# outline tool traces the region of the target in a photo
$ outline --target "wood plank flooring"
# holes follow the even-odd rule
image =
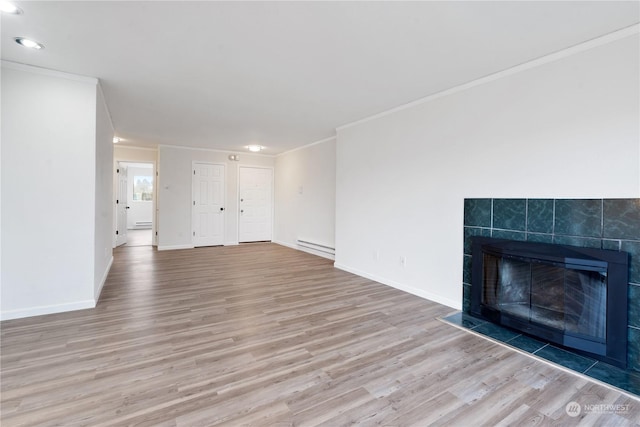
[[[1,426],[218,426],[309,426],[378,425],[388,426],[571,425],[637,425],[640,421],[640,402],[620,393],[455,328],[436,319],[453,310],[334,268],[331,261],[271,243],[160,252],[148,247],[125,247],[115,250],[115,261],[96,309],[1,322]],[[629,409],[618,413],[583,413],[572,419],[564,409],[571,400],[583,404],[627,404]]]
[[[127,232],[127,241],[126,246],[130,247],[133,246],[151,246],[153,242],[151,229],[128,229]]]

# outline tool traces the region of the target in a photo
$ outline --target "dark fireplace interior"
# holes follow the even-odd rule
[[[585,354],[625,369],[627,364],[627,308],[628,254],[624,252],[541,243],[506,240],[486,237],[474,237],[472,249],[471,313],[482,318]]]

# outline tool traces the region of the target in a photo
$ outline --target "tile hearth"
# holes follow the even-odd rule
[[[551,344],[494,324],[462,312],[458,312],[442,318],[442,320],[455,326],[471,331],[488,338],[518,349],[521,351],[587,376],[632,394],[640,399],[640,373],[628,370],[621,369],[597,360],[559,348]]]

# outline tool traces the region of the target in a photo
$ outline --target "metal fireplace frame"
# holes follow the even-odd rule
[[[472,237],[472,267],[471,314],[475,316],[515,330],[619,367],[627,368],[627,299],[629,255],[625,252],[532,242],[515,241],[485,237]],[[592,271],[605,268],[607,277],[606,296],[606,336],[603,342],[516,316],[483,303],[482,298],[485,271],[484,258],[485,253],[497,257],[512,259],[523,262],[547,264],[575,270]]]

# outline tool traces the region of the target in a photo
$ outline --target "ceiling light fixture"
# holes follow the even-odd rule
[[[19,44],[25,47],[38,50],[44,48],[44,45],[33,40],[27,38],[21,37],[17,37],[13,39]]]
[[[118,137],[114,136],[113,139],[113,143],[116,144],[120,142],[122,140]]]
[[[14,14],[19,14],[23,13],[22,9],[16,6],[12,3],[7,1],[0,1],[0,11],[5,13]]]
[[[254,152],[259,152],[264,149],[264,147],[259,145],[249,145],[246,147],[249,151]]]

